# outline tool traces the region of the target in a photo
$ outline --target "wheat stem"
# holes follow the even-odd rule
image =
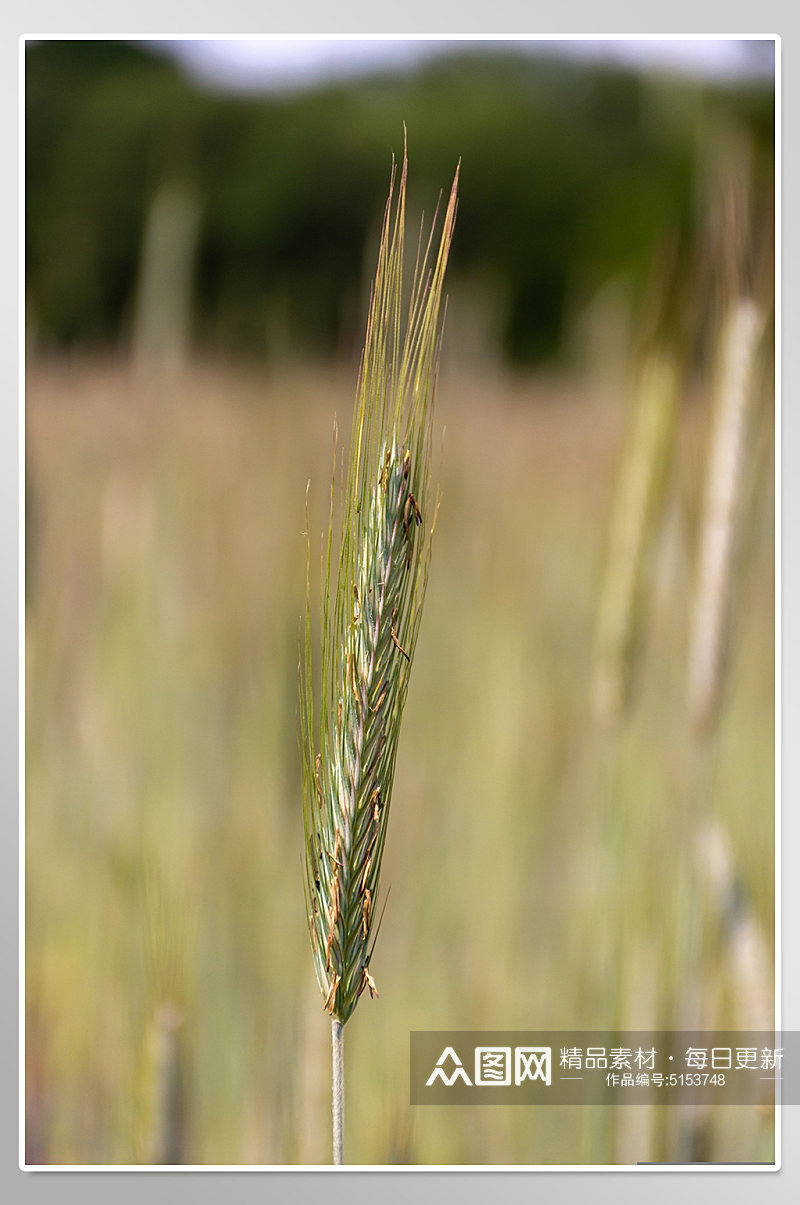
[[[332,1023],[332,1122],[333,1144],[333,1164],[338,1165],[343,1165],[344,1082],[343,1053],[343,1024],[334,1017]]]

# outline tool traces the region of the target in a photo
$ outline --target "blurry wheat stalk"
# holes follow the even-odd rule
[[[743,1029],[765,1032],[772,1028],[774,1018],[771,986],[772,972],[769,950],[736,870],[731,844],[722,826],[717,820],[709,818],[698,832],[698,852],[705,868],[707,885],[720,922],[724,946],[736,995],[737,1024]]]
[[[142,245],[133,334],[133,360],[138,369],[178,370],[183,366],[187,357],[191,311],[192,284],[200,232],[201,212],[198,196],[189,186],[173,183],[162,186],[155,194],[149,206]]]
[[[728,306],[721,330],[711,434],[709,448],[688,669],[689,717],[698,742],[717,732],[726,677],[726,656],[732,629],[737,544],[739,537],[749,421],[755,393],[754,372],[757,350],[766,322],[765,310],[748,296],[741,296]],[[706,884],[720,924],[724,948],[739,1007],[740,1023],[756,1029],[767,1029],[771,1021],[770,956],[734,862],[729,841],[719,821],[709,818],[700,824],[697,846]]]
[[[700,524],[699,545],[689,639],[687,704],[696,765],[710,770],[713,738],[718,734],[728,669],[727,658],[733,629],[738,547],[743,515],[744,484],[755,387],[757,354],[768,316],[747,278],[752,275],[749,223],[748,171],[736,171],[729,167],[720,184],[716,208],[724,240],[717,256],[722,305],[712,384],[712,411]],[[695,894],[695,938],[687,975],[688,1000],[696,1000],[687,1024],[694,1025],[702,996],[700,966],[706,913],[713,913],[734,994],[739,1025],[756,1029],[769,1028],[771,1008],[770,954],[733,857],[730,843],[720,821],[711,817],[707,797],[710,789],[697,784],[695,852],[706,892]],[[701,1159],[709,1120],[706,1108],[693,1105],[678,1139],[678,1157]]]
[[[163,848],[156,842],[154,848],[144,844],[141,853],[141,874],[137,884],[137,909],[143,925],[146,983],[149,1013],[144,1032],[140,1089],[139,1145],[142,1163],[175,1165],[185,1158],[187,1054],[185,1030],[187,1007],[187,970],[192,942],[191,922],[183,905],[188,891],[185,878],[173,858],[167,868],[161,861]]]
[[[644,360],[639,375],[631,424],[620,468],[609,529],[606,563],[599,601],[593,686],[596,716],[605,727],[615,727],[628,709],[635,652],[640,621],[645,561],[649,538],[659,514],[670,461],[676,418],[679,379],[674,360],[663,351],[652,350]]]
[[[162,1003],[155,1010],[148,1029],[146,1043],[147,1067],[146,1100],[147,1131],[145,1139],[144,1163],[174,1165],[182,1161],[183,1133],[183,1097],[181,1041],[180,1030],[183,1018],[179,1010],[171,1003]]]
[[[304,649],[301,659],[299,737],[302,756],[306,902],[314,965],[326,1008],[332,1018],[334,1163],[343,1162],[343,1028],[364,990],[378,994],[369,965],[375,942],[380,869],[386,834],[399,732],[425,595],[435,511],[429,500],[432,407],[441,341],[440,312],[444,277],[455,218],[458,170],[453,183],[437,253],[431,268],[433,229],[425,247],[420,237],[406,325],[402,313],[407,158],[405,152],[396,204],[393,208],[394,168],[384,218],[357,393],[347,475],[341,493],[339,567],[334,591],[331,587],[335,480],[331,488],[331,516],[323,567],[320,702],[317,729],[313,699],[310,576],[308,569]]]
[[[753,380],[756,352],[765,324],[764,310],[748,297],[742,297],[729,307],[722,327],[701,530],[701,537],[689,655],[689,709],[692,725],[699,734],[712,730],[719,712],[734,579],[734,566],[746,435],[753,394]]]

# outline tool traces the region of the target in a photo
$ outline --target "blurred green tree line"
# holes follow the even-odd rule
[[[641,280],[664,229],[688,230],[697,219],[696,194],[704,125],[720,114],[748,132],[766,180],[773,174],[774,99],[772,87],[724,88],[548,59],[537,60],[473,47],[402,75],[383,75],[286,94],[235,97],[200,87],[168,58],[127,42],[51,41],[29,44],[26,54],[26,248],[28,313],[40,348],[117,347],[131,336],[147,214],[160,189],[177,185],[196,197],[199,215],[192,273],[191,338],[204,351],[275,356],[288,349],[322,355],[352,351],[359,345],[371,262],[364,262],[382,212],[391,151],[402,153],[402,122],[408,126],[412,175],[409,199],[426,203],[449,185],[457,160],[462,159],[461,199],[450,279],[492,299],[499,352],[509,363],[524,366],[558,351],[570,302],[621,271]]]

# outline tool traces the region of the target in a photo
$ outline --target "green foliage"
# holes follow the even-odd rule
[[[165,60],[120,42],[31,44],[26,62],[28,254],[29,288],[41,339],[55,345],[115,342],[125,333],[134,295],[146,208],[159,186],[177,176],[198,190],[203,213],[194,298],[195,336],[203,347],[278,356],[283,348],[350,353],[360,341],[361,282],[352,267],[364,259],[364,232],[379,226],[387,142],[405,120],[413,132],[418,196],[430,195],[449,169],[452,147],[459,146],[469,186],[461,212],[451,280],[501,281],[499,332],[503,353],[515,364],[550,356],[560,347],[567,306],[621,270],[641,278],[663,229],[691,226],[698,173],[710,130],[719,115],[750,130],[758,149],[760,175],[769,180],[773,161],[773,98],[770,90],[726,90],[634,76],[625,72],[470,48],[431,63],[409,76],[384,76],[280,97],[231,98],[202,91]]]

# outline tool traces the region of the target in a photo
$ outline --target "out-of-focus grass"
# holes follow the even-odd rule
[[[355,375],[330,369],[269,378],[200,365],[171,385],[137,381],[118,365],[32,365],[28,375],[27,430],[30,506],[27,659],[26,966],[29,1160],[70,1164],[147,1160],[153,1116],[149,1034],[159,1005],[168,1002],[183,1020],[175,1032],[181,1074],[180,1157],[190,1163],[314,1163],[329,1159],[329,1035],[314,981],[303,913],[299,769],[295,738],[297,633],[303,603],[305,483],[309,477],[312,550],[327,514],[334,410],[348,432]],[[412,1110],[408,1104],[409,1030],[672,1026],[689,986],[679,981],[680,947],[692,925],[683,888],[694,847],[691,754],[685,707],[686,633],[706,408],[702,397],[682,415],[676,480],[652,560],[654,578],[635,707],[612,758],[592,729],[590,671],[601,555],[625,410],[573,382],[457,379],[443,379],[437,406],[447,433],[429,592],[400,744],[392,827],[382,876],[391,893],[372,969],[381,994],[348,1025],[346,1147],[353,1163],[544,1163],[668,1157],[661,1119],[649,1117],[641,1132],[599,1122],[591,1110],[486,1108],[477,1126],[459,1109]],[[716,743],[710,807],[723,823],[758,921],[771,943],[774,890],[774,544],[772,463],[765,457],[748,503],[728,695]],[[771,1121],[714,1120],[712,1158],[771,1158]],[[713,948],[704,964],[719,1025],[740,1023]]]

